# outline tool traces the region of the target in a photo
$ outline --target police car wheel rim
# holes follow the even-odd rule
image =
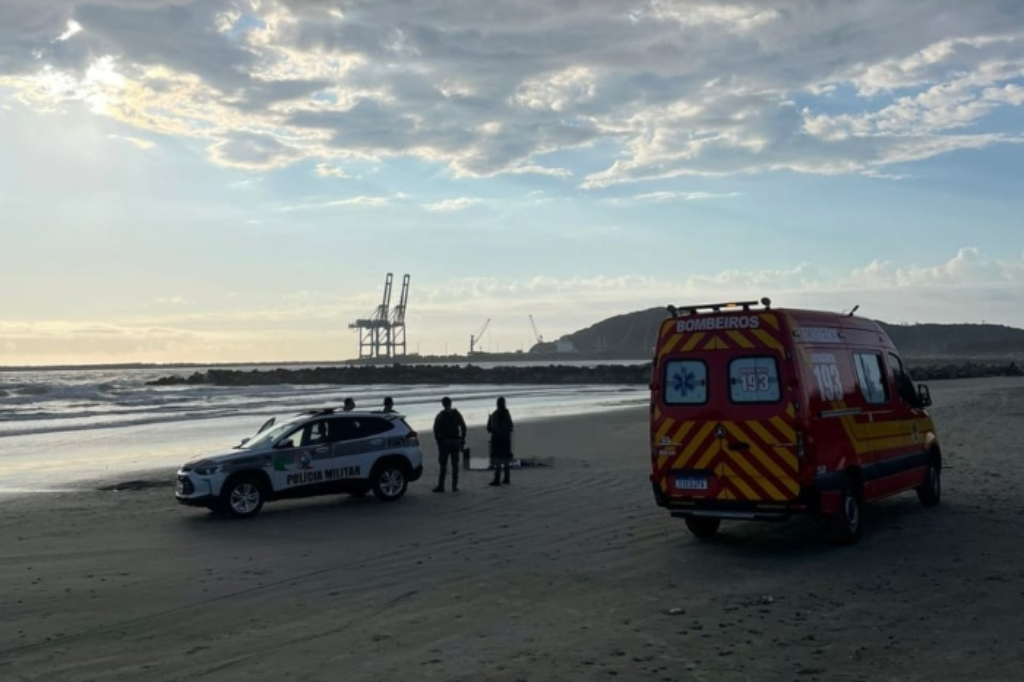
[[[398,495],[401,491],[404,483],[404,478],[401,472],[396,469],[390,469],[382,473],[380,481],[380,489],[386,496],[391,497]]]
[[[237,486],[232,490],[230,497],[230,503],[233,510],[239,513],[244,514],[250,513],[255,509],[259,502],[260,498],[260,493],[257,487],[253,484],[247,482]]]

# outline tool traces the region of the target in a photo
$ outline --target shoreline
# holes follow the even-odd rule
[[[143,488],[156,488],[165,487],[160,481],[167,480],[166,487],[174,487],[173,476],[185,459],[173,466],[155,466],[125,470],[104,476],[86,476],[71,478],[52,488],[33,486],[29,488],[6,488],[0,485],[0,505],[23,496],[71,494],[86,492],[123,492],[119,490],[106,490],[102,488],[119,486],[139,482]],[[551,425],[560,422],[571,425],[577,420],[599,420],[603,417],[613,420],[621,419],[634,412],[646,426],[647,406],[633,404],[609,406],[597,412],[587,412],[546,415],[531,415],[516,420],[516,425],[537,426],[547,429]],[[483,424],[470,423],[467,445],[474,453],[487,452],[487,435]],[[435,445],[431,436],[420,441],[426,467],[436,466]],[[473,460],[480,461],[479,456],[472,456]]]

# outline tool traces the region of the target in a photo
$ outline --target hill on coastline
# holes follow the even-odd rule
[[[922,324],[898,325],[877,321],[905,356],[913,358],[987,358],[1024,356],[1024,329],[992,324]],[[629,359],[645,359],[650,357],[660,326],[667,314],[665,307],[657,307],[614,316],[565,336],[563,340],[571,342],[577,351],[582,355]]]

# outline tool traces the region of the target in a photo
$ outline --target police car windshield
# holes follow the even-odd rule
[[[281,423],[260,433],[247,442],[239,446],[242,449],[251,449],[262,445],[272,441],[290,429],[294,428],[296,420]]]

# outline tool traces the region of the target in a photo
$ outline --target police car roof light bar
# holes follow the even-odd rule
[[[672,317],[677,317],[681,314],[690,315],[697,315],[700,311],[721,312],[725,309],[727,311],[735,309],[741,309],[744,311],[750,311],[751,307],[760,305],[767,309],[771,309],[771,302],[769,298],[765,297],[757,301],[751,301],[729,302],[695,305],[690,305],[678,307],[672,305],[666,306]]]

